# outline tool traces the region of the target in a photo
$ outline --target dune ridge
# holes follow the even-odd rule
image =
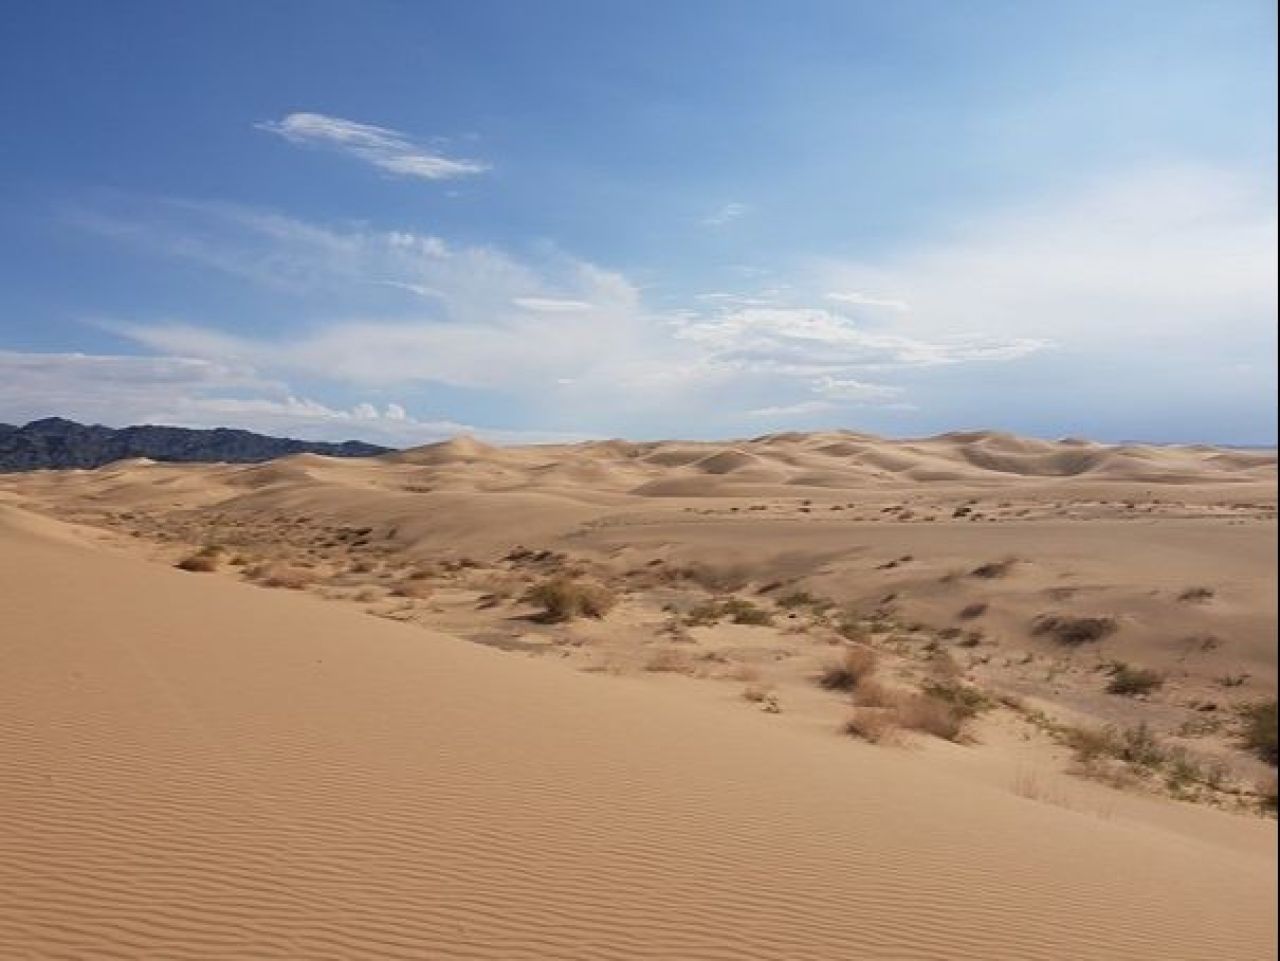
[[[0,575],[7,671],[0,722],[0,953],[15,957],[444,958],[1135,959],[1257,958],[1275,954],[1274,825],[1258,822],[1258,853],[1049,807],[947,776],[905,755],[803,735],[757,713],[731,712],[643,684],[577,674],[297,596],[164,569],[93,546],[94,535],[0,506]]]

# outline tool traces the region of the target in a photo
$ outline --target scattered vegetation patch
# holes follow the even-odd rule
[[[313,578],[309,572],[296,567],[274,564],[263,564],[250,569],[245,573],[249,579],[265,587],[298,590],[304,589],[312,582]]]
[[[1070,646],[1077,646],[1085,643],[1098,641],[1114,633],[1119,627],[1115,618],[1110,616],[1075,616],[1051,614],[1041,614],[1033,620],[1032,633],[1037,636],[1049,635],[1062,644]]]
[[[599,584],[575,580],[564,576],[555,576],[529,588],[522,600],[542,608],[541,619],[548,623],[560,623],[583,617],[602,619],[616,603],[615,595],[607,588]]]
[[[723,613],[734,624],[757,626],[767,626],[773,623],[772,615],[769,611],[743,599],[737,598],[731,598],[723,602],[722,609]]]
[[[731,593],[744,588],[750,582],[750,574],[746,566],[738,565],[718,567],[702,563],[693,563],[677,569],[674,573],[680,578],[692,582],[713,593]]]
[[[1212,599],[1215,595],[1215,591],[1211,588],[1200,586],[1194,586],[1183,590],[1178,596],[1178,601],[1186,603],[1204,603]]]
[[[722,601],[701,603],[692,608],[686,615],[685,622],[688,626],[711,626],[725,618],[735,624],[755,626],[770,626],[773,622],[773,616],[769,611],[741,598],[730,598]]]
[[[1110,758],[1140,767],[1153,768],[1167,760],[1168,754],[1147,724],[1143,722],[1135,726],[1124,728],[1109,726],[1098,728],[1073,728],[1064,730],[1066,743],[1075,753],[1077,761],[1087,764],[1102,759]]]
[[[973,602],[962,608],[958,613],[958,618],[962,620],[969,620],[978,618],[985,614],[990,606],[985,602]]]
[[[1243,746],[1262,760],[1274,766],[1277,764],[1277,700],[1272,699],[1248,705],[1242,708],[1240,713],[1244,724],[1241,738]]]
[[[1164,676],[1155,670],[1135,667],[1119,661],[1114,665],[1106,689],[1107,693],[1128,697],[1138,697],[1147,695],[1161,688],[1164,683]]]
[[[685,623],[690,627],[705,626],[711,626],[717,623],[721,616],[721,606],[713,602],[705,602],[694,606],[685,616]]]
[[[1259,805],[1264,813],[1276,815],[1278,808],[1278,784],[1276,775],[1272,774],[1258,785],[1257,790]]]
[[[828,609],[833,606],[833,602],[827,599],[816,596],[806,591],[799,590],[790,592],[779,597],[776,602],[779,608],[790,611],[806,609],[819,613]]]
[[[846,612],[840,617],[835,626],[836,632],[844,639],[857,642],[864,642],[869,638],[870,632],[865,621],[860,617],[851,612]]]
[[[926,681],[922,686],[922,692],[927,696],[950,706],[954,713],[962,720],[970,719],[995,706],[995,702],[984,692],[975,686],[952,679]]]

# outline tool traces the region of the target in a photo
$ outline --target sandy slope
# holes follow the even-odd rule
[[[594,677],[367,616],[315,598],[189,575],[99,550],[53,522],[0,505],[0,642],[5,671],[0,710],[0,956],[18,958],[300,958],[1256,959],[1275,956],[1274,823],[1255,820],[1256,852],[1038,804],[931,769],[912,756],[793,730],[760,713],[727,710],[636,680]]]

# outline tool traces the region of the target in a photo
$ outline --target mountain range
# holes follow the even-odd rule
[[[0,423],[0,471],[75,468],[92,468],[124,458],[144,457],[159,461],[254,463],[296,453],[314,453],[340,457],[363,457],[387,453],[391,449],[354,440],[337,443],[307,441],[263,435],[239,429],[194,429],[150,425],[132,426],[116,429],[100,425],[84,425],[58,416],[32,421],[21,427]]]

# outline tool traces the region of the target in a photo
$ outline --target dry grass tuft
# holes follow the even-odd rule
[[[1215,591],[1211,588],[1200,586],[1194,586],[1183,590],[1178,596],[1178,601],[1186,603],[1203,603],[1212,599],[1215,595]]]
[[[862,739],[870,743],[881,743],[887,740],[897,728],[892,712],[877,708],[865,707],[856,707],[850,714],[844,723],[842,729],[845,734]]]
[[[1077,646],[1084,643],[1098,641],[1114,633],[1119,628],[1115,618],[1110,616],[1076,616],[1049,614],[1041,614],[1034,621],[1032,627],[1033,635],[1039,636],[1048,634],[1060,643],[1070,646]]]
[[[910,694],[900,697],[893,713],[897,722],[903,728],[929,734],[948,741],[959,741],[964,731],[963,719],[955,707],[927,694]]]
[[[996,703],[987,694],[975,686],[952,679],[928,681],[922,686],[923,693],[929,698],[949,706],[958,719],[962,721],[976,716],[994,707]]]
[[[275,564],[257,565],[246,572],[246,577],[264,587],[300,590],[308,586],[314,579],[312,574],[297,567]]]
[[[734,597],[717,602],[713,601],[701,603],[693,607],[685,616],[685,624],[689,626],[711,626],[726,618],[733,624],[757,626],[769,626],[773,624],[773,617],[771,613],[747,600]]]
[[[1121,662],[1115,664],[1106,688],[1108,693],[1129,697],[1144,696],[1162,687],[1164,683],[1164,677],[1157,670],[1138,668]]]
[[[770,626],[773,622],[773,618],[770,612],[746,600],[738,598],[731,598],[722,603],[722,612],[735,624],[757,626]]]
[[[432,595],[434,589],[422,579],[410,577],[396,584],[390,591],[392,596],[408,598],[425,599]]]
[[[841,658],[824,666],[817,678],[818,686],[828,690],[852,691],[873,674],[879,661],[875,651],[864,647],[855,647],[847,649]]]
[[[174,566],[178,569],[189,572],[213,572],[217,570],[221,562],[223,551],[221,547],[214,545],[204,547],[199,551],[184,558]]]
[[[579,581],[563,576],[555,576],[530,588],[523,597],[523,601],[542,607],[541,619],[549,623],[557,623],[569,621],[578,617],[603,618],[616,603],[616,596],[606,587],[597,583]]]
[[[1245,725],[1242,734],[1242,742],[1245,748],[1264,761],[1274,766],[1277,762],[1277,701],[1275,698],[1246,706],[1240,712]]]
[[[654,652],[644,664],[644,670],[653,673],[669,673],[690,674],[693,670],[691,662],[683,652],[672,648],[665,648]]]
[[[1011,557],[997,561],[985,563],[975,568],[970,572],[971,576],[986,579],[994,579],[1006,577],[1017,562],[1017,558]]]

